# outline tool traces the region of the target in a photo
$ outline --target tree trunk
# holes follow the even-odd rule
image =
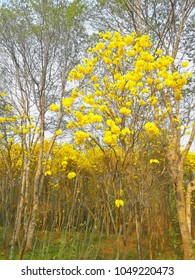
[[[135,222],[136,234],[137,250],[139,260],[143,259],[142,258],[142,253],[141,238],[141,223],[138,211],[140,210],[138,210],[138,206],[136,203],[135,208]]]
[[[189,228],[188,215],[188,195],[186,199],[185,197],[183,189],[184,173],[184,169],[185,159],[193,142],[195,133],[195,125],[193,125],[191,135],[185,148],[181,155],[181,149],[180,145],[181,139],[181,134],[180,130],[177,130],[177,126],[174,124],[172,112],[170,114],[171,129],[173,137],[169,139],[172,141],[170,142],[171,146],[169,149],[168,156],[171,174],[172,174],[173,182],[175,193],[175,198],[178,218],[181,236],[182,240],[183,258],[187,260],[193,259],[194,255],[192,238],[191,231]],[[176,109],[177,115],[177,119],[180,120],[179,105],[178,103]]]
[[[194,178],[191,183],[189,183],[187,187],[186,200],[186,215],[188,227],[190,234],[192,234],[192,221],[191,204],[191,200],[192,192],[195,191],[195,178]]]
[[[20,233],[22,222],[23,215],[26,216],[27,208],[28,191],[29,179],[29,171],[30,161],[24,158],[23,161],[24,167],[23,165],[22,174],[22,181],[20,193],[20,197],[18,202],[18,206],[16,214],[15,226],[12,237],[10,253],[10,259],[12,259],[13,255],[14,247],[17,242],[20,248],[21,244],[20,243]],[[24,217],[24,233],[27,226],[27,221]],[[23,236],[23,240],[25,237],[26,236]]]
[[[186,203],[183,191],[182,182],[183,181],[178,181],[180,182],[176,182],[175,186],[176,190],[175,196],[176,202],[177,212],[180,229],[182,240],[182,247],[184,255],[184,257],[183,255],[184,260],[188,260],[193,259],[193,254],[194,254],[193,250],[192,237],[188,227],[188,223],[186,215]]]
[[[40,198],[42,187],[44,182],[43,165],[43,161],[44,141],[44,130],[45,124],[44,126],[45,118],[44,120],[45,110],[45,100],[44,91],[42,91],[40,102],[40,106],[41,110],[40,115],[41,119],[40,124],[40,148],[38,158],[38,164],[37,169],[35,175],[34,184],[33,203],[31,217],[28,228],[27,233],[27,238],[25,246],[25,251],[30,250],[32,249],[32,245],[36,223],[39,205]]]
[[[36,221],[38,212],[39,204],[39,197],[40,199],[39,193],[40,193],[39,191],[41,179],[42,171],[39,167],[38,169],[35,176],[34,187],[33,204],[31,218],[28,229],[27,236],[26,244],[25,249],[26,251],[32,249],[32,244],[34,235],[34,231],[36,226]]]

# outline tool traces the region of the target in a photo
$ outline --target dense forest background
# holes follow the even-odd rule
[[[17,0],[15,1],[2,1],[0,9],[0,259],[195,259],[195,108],[194,64],[195,60],[195,27],[194,0],[117,0],[105,1],[75,0],[71,1],[53,0]]]

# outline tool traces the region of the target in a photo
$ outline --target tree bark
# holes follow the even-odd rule
[[[187,216],[187,207],[185,198],[183,190],[183,181],[179,180],[175,182],[175,195],[177,212],[180,230],[181,234],[182,242],[182,247],[184,255],[183,256],[184,260],[189,260],[194,258],[194,254],[192,238],[191,233],[189,229],[188,221]]]
[[[195,191],[195,178],[188,184],[187,188],[186,199],[186,215],[188,226],[188,228],[191,235],[192,230],[192,226],[191,221],[192,217],[191,212],[191,196],[193,191]]]

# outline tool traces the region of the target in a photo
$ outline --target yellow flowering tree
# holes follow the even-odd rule
[[[82,145],[87,141],[94,145],[98,145],[105,154],[105,146],[115,153],[115,173],[112,178],[116,178],[123,168],[129,155],[135,153],[136,149],[140,149],[146,140],[156,145],[161,145],[165,148],[166,156],[164,155],[168,160],[174,188],[176,193],[176,200],[177,212],[183,244],[184,254],[184,258],[188,259],[193,257],[193,248],[191,244],[191,231],[188,226],[186,214],[186,199],[183,191],[184,161],[194,140],[195,128],[194,124],[187,144],[183,151],[181,148],[181,140],[186,131],[184,126],[182,104],[183,90],[188,81],[191,76],[189,72],[178,71],[174,63],[174,59],[168,55],[164,55],[161,49],[155,49],[148,35],[138,36],[134,31],[131,35],[122,36],[119,32],[107,33],[100,33],[100,40],[95,47],[88,49],[88,57],[84,59],[82,63],[72,70],[69,76],[69,82],[77,83],[77,87],[73,89],[71,98],[75,98],[71,106],[66,106],[66,112],[70,114],[71,119],[66,128],[71,128],[75,133],[76,145]],[[159,164],[158,158],[150,158],[150,164]],[[120,179],[117,189],[120,189],[122,182]],[[115,203],[118,208],[119,195]],[[183,62],[182,67],[187,66],[187,62]],[[118,150],[122,149],[122,157]],[[190,184],[194,185],[194,179]],[[82,85],[86,82],[85,86]]]
[[[46,1],[40,2],[36,0],[25,1],[25,12],[22,1],[16,1],[0,9],[0,35],[5,41],[0,40],[1,50],[1,70],[2,74],[1,87],[7,90],[9,103],[13,106],[19,120],[13,129],[17,135],[14,140],[20,142],[22,146],[23,160],[23,168],[21,176],[21,195],[18,200],[18,204],[10,254],[11,259],[15,243],[23,244],[20,247],[20,258],[22,258],[23,252],[27,249],[31,250],[33,246],[33,239],[36,226],[36,220],[39,210],[39,203],[46,172],[43,162],[48,159],[56,139],[59,139],[62,132],[61,127],[61,123],[64,112],[62,112],[62,99],[65,104],[65,99],[68,94],[68,85],[67,78],[68,74],[80,57],[86,34],[83,24],[85,20],[84,13],[84,5],[79,1],[68,2],[56,1]],[[39,159],[31,182],[29,176],[29,169],[31,165],[31,157],[37,145],[39,145]],[[32,204],[30,211],[26,211],[29,201],[30,193],[28,193],[29,185],[33,182],[34,186]],[[48,134],[53,137],[47,152],[44,151],[44,142]],[[21,223],[25,211],[28,217],[28,222]],[[15,31],[21,29],[20,34]],[[0,133],[0,138],[5,134]],[[20,234],[23,226],[23,234]],[[25,29],[21,28],[25,25]],[[9,38],[13,38],[12,42]]]

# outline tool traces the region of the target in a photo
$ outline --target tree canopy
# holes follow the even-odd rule
[[[35,236],[43,231],[66,233],[66,240],[71,233],[87,238],[96,234],[100,245],[102,236],[114,239],[114,246],[112,258],[125,259],[131,258],[128,245],[132,236],[136,246],[136,259],[156,259],[166,247],[170,247],[175,258],[194,259],[195,215],[195,163],[194,140],[195,135],[194,70],[194,20],[193,1],[172,1],[168,0],[138,1],[127,0],[101,1],[76,0],[72,1],[50,0],[33,0],[21,1],[9,1],[0,7],[0,191],[0,229],[3,228],[2,246],[4,254],[2,258],[24,258],[36,245]],[[87,256],[88,249],[77,251]]]

